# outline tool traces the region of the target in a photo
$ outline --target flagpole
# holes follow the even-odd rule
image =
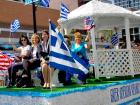
[[[50,46],[51,42],[51,33],[50,35],[51,31],[51,25],[50,24],[51,20],[49,18],[49,47],[50,51],[51,51],[50,47],[51,48]],[[49,75],[50,79],[50,86],[52,92],[52,78],[51,80],[52,76],[51,77],[52,73],[52,70],[50,69],[50,74],[49,72],[50,77]],[[50,68],[50,65],[48,65],[49,67]]]
[[[12,48],[13,47],[12,38],[11,40],[12,36],[12,33],[10,29],[9,43],[10,44],[12,44]],[[13,71],[13,64],[12,62],[11,70]],[[14,48],[13,48],[12,52],[14,55]],[[12,72],[10,74],[12,77]],[[12,80],[8,81],[11,82],[11,81]]]
[[[11,43],[13,47],[12,36],[12,32],[10,30],[9,42],[10,45]],[[13,52],[14,54],[14,49],[12,50]]]
[[[99,75],[98,64],[97,53],[96,49],[97,51],[96,47],[95,34],[95,30],[94,26],[91,30],[90,28],[90,35],[91,33],[90,37],[91,35],[92,47],[92,54],[94,55],[92,55],[94,59],[94,66],[95,76],[98,80],[99,79]],[[95,25],[98,20],[98,18],[94,18],[95,22]]]
[[[11,44],[11,42],[12,32],[10,32],[9,40],[9,44]]]

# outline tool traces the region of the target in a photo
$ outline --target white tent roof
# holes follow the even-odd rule
[[[93,0],[91,1],[86,4],[81,6],[73,11],[68,15],[68,19],[73,19],[81,17],[90,16],[94,16],[98,17],[97,16],[109,15],[113,16],[112,15],[126,16],[127,14],[127,16],[132,13],[132,12],[126,9],[112,4],[106,3],[101,2],[96,0]]]
[[[71,12],[70,13],[68,16],[68,20],[64,21],[59,20],[59,22],[63,24],[63,26],[69,29],[76,28],[80,29],[83,28],[84,18],[88,16],[91,16],[95,18],[96,18],[97,16],[100,21],[101,22],[97,23],[103,26],[107,26],[107,25],[111,27],[115,24],[116,26],[117,24],[117,26],[122,24],[123,23],[124,25],[124,17],[128,17],[132,19],[140,19],[140,17],[131,11],[130,11],[126,9],[112,4],[106,3],[101,2],[96,0],[93,0],[87,3],[88,4],[83,5],[76,9]],[[119,19],[116,19],[117,18]]]

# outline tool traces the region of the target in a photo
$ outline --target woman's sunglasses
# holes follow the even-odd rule
[[[21,41],[26,41],[26,39],[22,39]]]

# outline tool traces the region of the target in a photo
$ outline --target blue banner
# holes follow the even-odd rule
[[[40,0],[25,0],[25,5],[30,4],[34,2],[38,2]]]

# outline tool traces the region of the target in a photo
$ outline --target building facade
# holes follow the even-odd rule
[[[98,0],[106,3],[112,3],[112,0]]]
[[[78,0],[63,0],[63,4],[64,2],[65,6],[66,4],[70,11],[71,11],[77,8],[78,6]],[[49,8],[53,9],[60,10],[60,7],[62,0],[50,0]],[[10,0],[13,1],[18,1],[24,3],[25,0]]]
[[[60,6],[62,1],[63,1],[64,4],[67,5],[67,6],[69,9],[71,11],[77,8],[78,6],[78,0],[54,0],[50,0],[50,7],[49,8],[60,10]]]
[[[124,7],[125,8],[129,8],[137,10],[140,9],[140,0],[114,0],[114,4],[118,6]]]
[[[17,43],[18,43],[19,37],[23,34],[29,36],[29,38],[30,38],[34,31],[33,22],[33,18],[32,5],[25,5],[21,2],[14,1],[14,2],[10,0],[0,0],[0,13],[1,13],[0,17],[0,50],[2,50],[1,48],[2,48],[1,46],[6,46],[7,50],[11,44],[10,44],[9,40],[12,40],[12,42]],[[48,29],[49,25],[48,21],[49,19],[57,25],[57,21],[59,17],[59,11],[54,9],[51,9],[47,8],[37,7],[36,10],[36,19],[37,33],[39,34],[44,29]],[[17,19],[20,21],[20,27],[17,31],[17,32],[11,34],[10,31],[10,25],[13,20],[14,20]]]
[[[78,6],[80,6],[92,0],[78,0]],[[112,0],[97,0],[99,1],[107,3],[112,3]]]
[[[126,8],[133,11],[136,10],[140,9],[140,0],[114,0],[113,3],[118,6],[120,6],[124,8]],[[130,30],[130,36],[132,41],[138,39],[140,39],[140,27],[138,26],[136,27],[131,27]],[[125,29],[122,29],[122,35],[127,35],[125,33]]]
[[[63,2],[66,6],[67,4],[67,6],[70,10],[71,11],[84,4],[92,0],[63,0]],[[60,10],[60,7],[62,0],[50,0],[50,3],[49,8]],[[97,0],[100,1],[107,3],[112,3],[112,0]],[[25,0],[10,0],[13,1],[18,1],[23,3]]]

